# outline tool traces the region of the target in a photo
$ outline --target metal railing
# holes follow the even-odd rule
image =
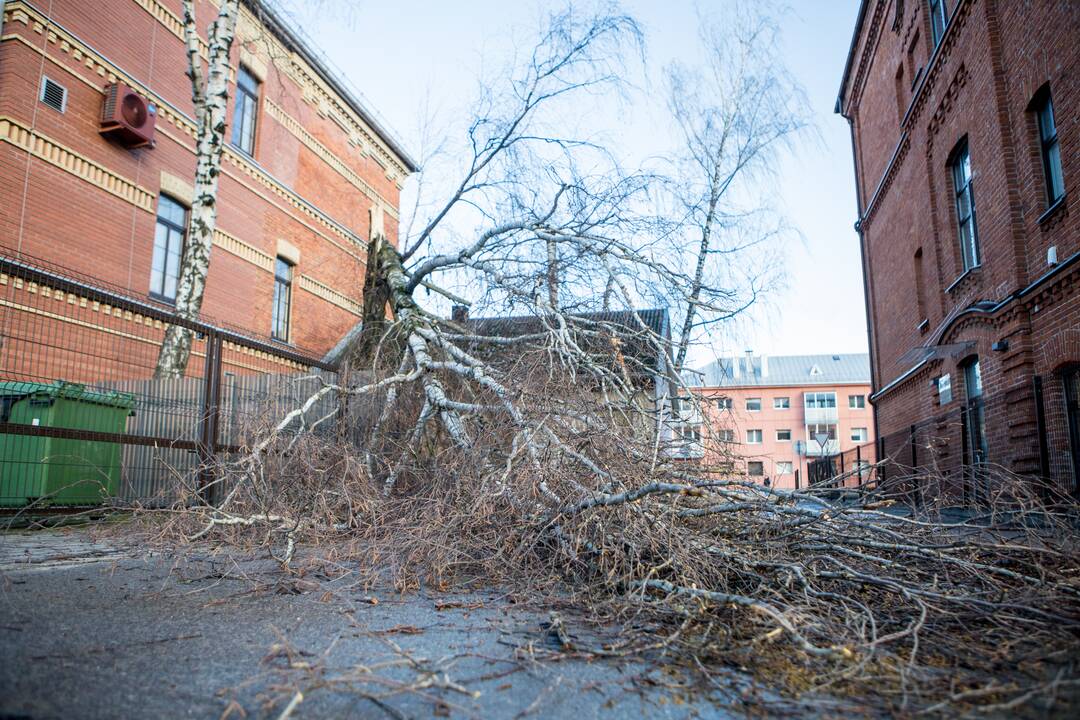
[[[219,323],[183,320],[168,306],[51,263],[0,247],[0,507],[96,504],[108,499],[163,506],[185,498],[213,501],[214,468],[222,458],[241,451],[260,426],[296,406],[325,381],[334,381],[335,368],[309,353]],[[154,368],[167,326],[180,325],[194,332],[190,362],[182,378],[154,379]],[[323,398],[324,413],[332,411],[339,399],[332,393]]]

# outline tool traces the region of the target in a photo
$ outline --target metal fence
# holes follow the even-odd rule
[[[1035,377],[1032,385],[1013,388],[990,399],[956,400],[951,408],[902,430],[879,436],[874,442],[808,464],[808,478],[811,485],[839,488],[874,489],[905,504],[918,505],[930,502],[970,506],[978,506],[1002,491],[1002,479],[1009,475],[1023,476],[1029,485],[1047,496],[1066,491],[1051,482],[1041,378]],[[866,462],[868,457],[876,457],[876,462]]]
[[[298,405],[325,381],[336,381],[335,368],[306,352],[258,338],[221,324],[187,321],[175,315],[170,306],[134,296],[108,283],[0,247],[0,507],[93,505],[109,498],[147,505],[167,505],[200,492],[209,500],[216,460],[241,450],[259,426]],[[180,325],[194,332],[191,356],[183,378],[154,379],[154,369],[167,326]],[[331,392],[311,412],[321,417],[333,411],[340,400]]]

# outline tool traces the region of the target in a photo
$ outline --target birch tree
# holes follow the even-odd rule
[[[225,141],[230,66],[229,61],[239,13],[239,0],[220,0],[217,17],[209,24],[207,36],[208,55],[205,71],[201,54],[201,43],[193,0],[183,0],[183,23],[187,62],[187,74],[190,79],[196,126],[195,173],[193,198],[179,274],[175,304],[176,315],[187,320],[197,320],[202,306],[217,216],[217,199],[222,153]],[[167,329],[155,369],[155,378],[177,378],[184,374],[190,357],[192,338],[191,330],[171,324]]]
[[[664,451],[662,435],[641,420],[662,409],[634,402],[640,379],[663,371],[643,358],[682,358],[698,318],[738,312],[740,289],[725,281],[766,242],[746,179],[766,170],[773,150],[797,129],[782,86],[769,76],[768,24],[717,49],[699,84],[688,71],[672,73],[673,106],[684,130],[691,177],[680,217],[665,217],[655,208],[656,175],[622,170],[606,147],[570,128],[622,88],[642,39],[635,20],[618,12],[554,13],[533,47],[483,89],[443,195],[395,248],[374,211],[363,295],[363,324],[338,379],[304,378],[323,385],[302,403],[258,428],[238,460],[219,467],[223,502],[188,509],[187,539],[245,537],[283,550],[278,559],[288,567],[299,541],[337,539],[330,552],[336,566],[389,567],[400,587],[441,586],[446,576],[471,572],[559,591],[601,618],[628,618],[625,641],[574,650],[596,656],[675,657],[713,682],[732,666],[754,668],[795,695],[813,688],[858,686],[889,695],[893,714],[968,712],[978,702],[999,713],[1080,685],[1076,664],[1080,623],[1075,511],[1059,515],[1014,477],[1002,474],[995,505],[973,522],[945,523],[930,510],[883,511],[913,491],[947,506],[949,478],[880,457],[888,477],[858,465],[830,488],[783,489],[764,485],[737,471],[678,461]],[[632,310],[658,289],[691,312],[677,347],[634,312],[618,323],[588,310]],[[420,289],[455,279],[472,290],[474,317],[450,320],[425,307]],[[333,419],[347,425],[348,435],[316,432]],[[956,446],[929,440],[919,455],[944,448],[946,460]],[[687,222],[692,217],[694,247],[679,253]],[[572,642],[553,617],[553,633],[565,651]],[[1010,519],[1008,527],[984,527],[998,516]],[[326,411],[332,396],[347,400]]]
[[[783,226],[771,213],[766,184],[778,155],[807,125],[808,113],[800,87],[782,65],[778,28],[766,5],[736,5],[722,17],[702,17],[700,24],[700,39],[704,62],[693,65],[673,63],[665,70],[668,105],[682,143],[677,155],[673,182],[677,203],[684,207],[686,232],[678,236],[693,252],[689,259],[692,272],[675,353],[675,367],[682,370],[692,339],[713,324],[746,310],[766,286],[771,272],[769,244],[776,240]]]

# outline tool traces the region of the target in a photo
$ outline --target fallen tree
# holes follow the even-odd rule
[[[177,514],[188,539],[266,543],[286,570],[295,571],[298,546],[331,549],[335,559],[386,569],[403,589],[423,581],[440,586],[462,577],[508,580],[568,595],[628,628],[624,644],[592,650],[598,655],[663,652],[709,677],[709,668],[732,662],[759,670],[783,690],[875,691],[896,711],[999,710],[1076,695],[1080,602],[1074,518],[1056,511],[1031,493],[1026,480],[1001,475],[996,510],[1010,513],[1008,527],[981,522],[945,523],[930,514],[883,511],[887,488],[867,488],[857,502],[834,502],[817,490],[791,491],[766,487],[676,458],[678,423],[701,413],[671,365],[686,343],[632,310],[660,297],[688,309],[687,332],[706,315],[731,313],[744,303],[736,289],[704,287],[708,273],[666,248],[679,225],[648,211],[656,178],[647,172],[623,173],[599,144],[550,132],[584,99],[622,83],[624,53],[641,41],[633,19],[614,13],[582,18],[568,12],[557,16],[504,88],[485,92],[477,119],[468,129],[462,177],[425,227],[395,248],[376,227],[369,247],[363,322],[339,375],[293,411],[252,428],[246,454],[218,468],[222,502]],[[441,277],[466,279],[495,318],[446,319],[423,307],[418,293]],[[330,416],[308,417],[327,394],[346,400]],[[707,433],[701,441],[721,456],[726,448]],[[692,257],[715,262],[706,245]],[[613,305],[627,312],[616,320],[605,314]]]

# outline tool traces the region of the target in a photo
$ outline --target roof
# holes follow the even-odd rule
[[[749,359],[752,366],[752,374],[747,371],[748,358],[744,357],[719,359],[699,369],[684,373],[686,385],[704,387],[802,386],[808,385],[871,384],[869,353],[856,354],[769,356],[765,359],[767,374],[762,374],[763,356],[755,356]],[[734,375],[733,362],[739,362],[738,378]]]
[[[243,0],[254,12],[260,21],[283,42],[286,47],[301,56],[323,81],[327,83],[349,108],[359,115],[399,158],[410,172],[416,172],[420,167],[404,148],[403,144],[378,115],[376,111],[361,100],[358,94],[348,89],[343,78],[329,69],[329,61],[321,52],[313,48],[302,35],[302,30],[290,26],[275,8],[273,0]]]
[[[840,86],[834,110],[835,114],[843,114],[843,102],[849,76],[858,42],[859,36],[869,4],[869,0],[860,0],[860,5],[858,14],[847,56]]]

